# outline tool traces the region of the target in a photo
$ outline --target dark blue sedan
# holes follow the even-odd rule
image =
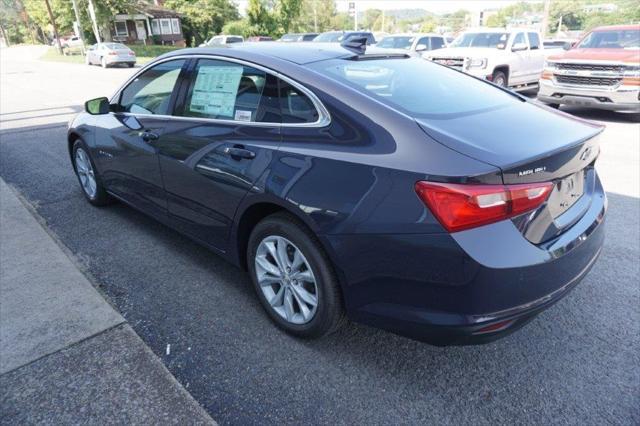
[[[446,67],[403,55],[368,55],[336,45],[261,43],[218,48],[183,49],[164,55],[140,70],[110,98],[93,99],[70,125],[68,140],[70,157],[87,201],[98,207],[118,199],[181,232],[249,272],[265,312],[281,328],[299,337],[318,337],[336,330],[347,318],[439,345],[485,342],[513,332],[568,293],[594,265],[603,244],[606,198],[594,165],[599,152],[598,137],[602,128]]]

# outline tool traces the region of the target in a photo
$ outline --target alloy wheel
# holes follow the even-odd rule
[[[88,197],[92,199],[95,198],[97,191],[97,185],[93,168],[86,152],[81,148],[77,148],[75,156],[75,162],[76,168],[80,181],[82,187]]]
[[[270,306],[280,317],[292,324],[305,324],[312,320],[317,310],[318,304],[318,290],[315,277],[305,256],[296,246],[284,237],[272,235],[264,238],[258,246],[255,259],[256,278],[263,295]]]

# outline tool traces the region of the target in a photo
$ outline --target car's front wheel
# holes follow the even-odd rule
[[[507,78],[504,72],[502,71],[496,71],[493,73],[493,77],[492,79],[494,84],[501,87],[507,87],[508,83]]]
[[[266,218],[256,225],[250,237],[247,250],[248,268],[257,293],[261,303],[273,321],[282,329],[298,337],[317,338],[337,330],[343,322],[343,309],[339,284],[330,262],[317,239],[309,229],[293,216],[287,213],[277,213]]]
[[[112,200],[103,186],[99,175],[96,170],[95,165],[90,156],[89,151],[85,143],[81,139],[77,139],[73,146],[73,161],[74,169],[84,194],[88,201],[92,204],[98,206],[108,205]]]

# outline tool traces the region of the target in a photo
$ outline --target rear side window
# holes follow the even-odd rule
[[[279,122],[276,78],[256,68],[236,63],[219,60],[200,59],[197,64],[187,95],[181,116],[228,120],[244,122]]]
[[[121,93],[119,105],[119,111],[140,114],[145,114],[168,115],[171,97],[177,80],[184,64],[184,60],[175,60],[161,63],[147,70],[134,79]]]
[[[432,37],[431,40],[431,50],[440,49],[445,47],[444,39],[440,37]]]
[[[319,118],[319,114],[313,102],[300,90],[283,80],[279,80],[280,92],[280,103],[283,123],[313,123],[317,122]]]
[[[530,47],[531,50],[535,50],[540,48],[540,40],[538,34],[534,32],[529,32],[528,35]]]

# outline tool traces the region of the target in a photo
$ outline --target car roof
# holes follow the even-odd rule
[[[241,44],[232,44],[227,46],[215,47],[204,47],[181,49],[162,55],[163,58],[174,56],[189,55],[202,55],[202,54],[227,56],[228,57],[247,60],[251,58],[270,57],[288,61],[297,64],[306,64],[329,59],[354,56],[353,52],[346,49],[335,43],[311,43],[300,42],[282,43],[275,41],[268,41],[257,43],[246,42]]]
[[[616,30],[640,30],[640,25],[636,24],[630,24],[628,25],[620,25],[602,26],[594,28],[592,31]]]
[[[390,34],[383,37],[382,38],[382,39],[386,38],[399,37],[423,37],[427,36],[434,37],[438,37],[445,38],[442,35],[434,33],[400,33],[396,34]]]

